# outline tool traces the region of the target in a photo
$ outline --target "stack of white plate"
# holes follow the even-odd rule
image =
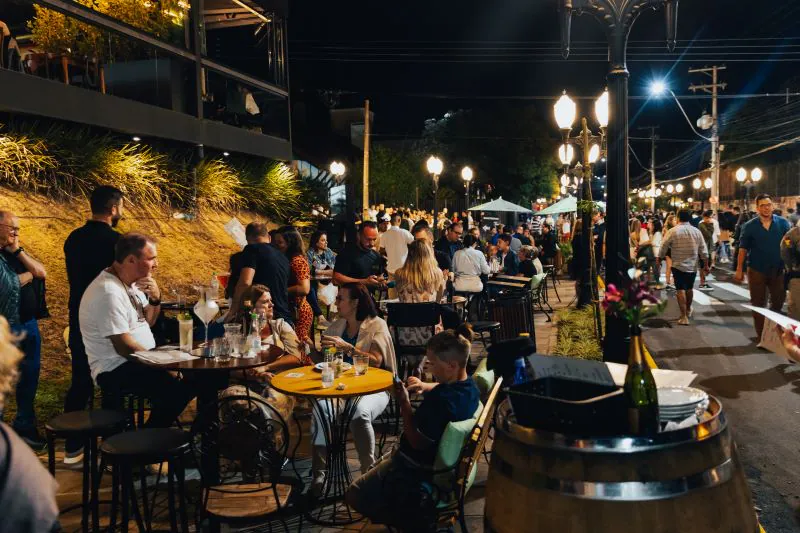
[[[662,421],[682,421],[691,416],[700,414],[707,404],[708,398],[708,394],[700,389],[689,387],[666,387],[657,389],[659,404],[659,416]]]

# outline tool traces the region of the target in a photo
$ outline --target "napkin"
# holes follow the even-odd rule
[[[193,360],[197,358],[185,352],[177,350],[168,350],[164,351],[143,351],[135,352],[134,356],[155,364],[167,364]]]
[[[657,387],[661,388],[666,387],[688,387],[697,378],[697,374],[690,371],[680,371],[661,369],[651,369]],[[605,362],[617,386],[623,386],[626,372],[627,372],[627,365],[615,363]]]

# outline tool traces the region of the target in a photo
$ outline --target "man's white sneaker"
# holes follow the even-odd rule
[[[678,325],[688,326],[689,325],[689,321],[688,317],[684,316],[682,316],[678,321]]]
[[[83,461],[84,453],[83,448],[80,448],[79,450],[71,452],[65,452],[63,463],[67,465],[74,465],[79,463]]]

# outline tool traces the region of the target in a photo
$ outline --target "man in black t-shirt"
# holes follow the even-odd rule
[[[65,398],[64,411],[69,412],[87,409],[94,394],[94,387],[81,334],[78,315],[81,298],[89,285],[102,271],[113,263],[116,244],[120,236],[114,229],[123,215],[123,194],[119,189],[109,186],[99,186],[91,193],[90,203],[92,217],[81,227],[71,232],[64,244],[65,261],[70,290],[68,307],[69,313],[69,335],[68,342],[70,350],[72,371],[70,387]],[[80,462],[82,455],[82,441],[69,438],[65,444],[65,463],[70,464]]]
[[[348,283],[362,283],[370,289],[380,289],[385,287],[386,283],[383,277],[386,268],[385,259],[375,249],[378,233],[377,224],[372,221],[363,221],[360,227],[354,244],[348,245],[337,257],[334,269],[333,282],[338,286]]]
[[[248,288],[255,284],[261,284],[266,286],[270,289],[274,310],[274,318],[281,318],[293,325],[294,319],[290,310],[288,300],[288,286],[290,267],[288,259],[276,248],[270,245],[269,231],[266,224],[260,223],[252,223],[252,243],[247,245],[242,252],[240,277],[235,287],[232,310],[237,311],[241,309],[243,304],[243,295]],[[228,315],[234,317],[238,314],[234,312]]]
[[[414,478],[401,472],[405,469],[417,470],[419,466],[431,468],[434,464],[439,444],[449,423],[476,417],[479,404],[479,392],[473,380],[467,375],[466,366],[470,352],[470,342],[464,335],[470,331],[466,328],[457,333],[450,330],[435,335],[427,345],[427,359],[437,383],[424,383],[414,377],[408,378],[408,390],[401,381],[396,383],[394,391],[403,422],[403,431],[398,449],[390,458],[383,460],[350,486],[346,495],[346,501],[354,510],[377,523],[396,526],[408,531],[419,530],[419,524],[414,523],[415,515],[398,503],[417,487],[394,483],[385,483],[387,477],[409,480]],[[424,393],[424,399],[414,413],[409,400],[409,392]]]

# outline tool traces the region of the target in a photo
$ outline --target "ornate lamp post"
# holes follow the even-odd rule
[[[462,180],[464,181],[465,187],[465,210],[467,215],[463,223],[465,235],[469,229],[469,194],[470,184],[474,176],[473,170],[468,166],[462,167],[461,174]]]
[[[758,182],[762,179],[763,173],[761,169],[757,167],[753,168],[749,173],[745,168],[741,167],[735,172],[736,180],[745,187],[745,200],[743,213],[749,212],[750,195],[750,191],[755,185]]]
[[[554,106],[555,119],[562,132],[564,143],[558,148],[559,158],[565,170],[562,180],[562,185],[567,185],[563,182],[568,180],[567,172],[575,154],[574,144],[582,148],[583,161],[578,163],[573,171],[578,192],[577,197],[580,202],[578,211],[582,219],[582,237],[585,256],[582,258],[585,268],[580,272],[577,307],[583,307],[598,299],[596,283],[596,270],[592,242],[592,210],[589,206],[592,201],[591,183],[593,175],[592,165],[600,158],[605,140],[605,131],[608,124],[609,113],[608,108],[608,91],[604,92],[595,103],[595,114],[600,127],[600,135],[594,135],[589,128],[586,117],[581,119],[582,128],[577,136],[571,138],[570,134],[576,115],[576,106],[565,91]]]
[[[438,221],[437,205],[438,199],[438,186],[439,178],[443,170],[443,161],[437,157],[431,155],[426,163],[427,171],[431,174],[433,182],[433,194],[434,198],[433,211],[433,226],[432,230],[435,238],[437,237]]]
[[[629,33],[632,26],[645,7],[657,8],[664,5],[667,30],[667,46],[670,51],[674,50],[676,40],[678,0],[559,0],[562,49],[563,56],[568,58],[571,38],[571,22],[573,12],[591,14],[605,26],[609,45],[609,68],[608,81],[610,110],[608,129],[609,142],[607,169],[608,182],[607,191],[606,278],[608,283],[619,284],[630,265],[627,193],[629,181],[628,151],[629,147],[628,124],[628,72],[626,64],[626,52]],[[625,363],[627,359],[630,336],[629,327],[624,321],[608,316],[603,344],[604,360]]]

